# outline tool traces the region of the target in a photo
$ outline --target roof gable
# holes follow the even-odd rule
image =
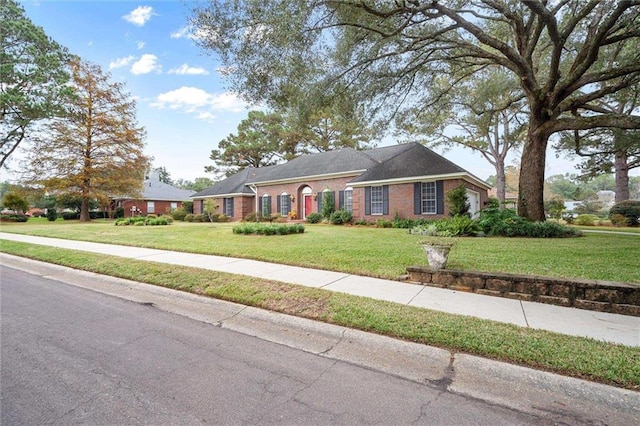
[[[468,173],[462,168],[431,150],[418,143],[404,144],[404,149],[388,152],[389,156],[378,163],[356,178],[351,181],[356,182],[378,181],[416,177],[433,176]]]

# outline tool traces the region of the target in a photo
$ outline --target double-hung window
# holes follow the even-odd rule
[[[436,214],[437,210],[436,197],[436,182],[423,182],[421,185],[421,214]]]
[[[282,216],[287,216],[289,213],[290,200],[289,196],[285,191],[280,197],[280,212]]]
[[[353,212],[353,190],[350,188],[348,188],[344,190],[344,204],[342,208],[347,211],[349,212]]]
[[[384,210],[383,195],[383,186],[372,186],[371,189],[371,215],[382,215]]]

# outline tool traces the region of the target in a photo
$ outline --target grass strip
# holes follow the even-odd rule
[[[0,231],[22,234],[115,244],[252,259],[295,266],[299,266],[390,279],[395,279],[406,273],[406,267],[412,265],[426,265],[426,257],[422,248],[418,243],[423,237],[411,234],[405,229],[305,224],[305,233],[283,236],[247,236],[233,233],[232,229],[238,223],[197,223],[175,222],[169,226],[141,227],[115,227],[113,221],[96,220],[89,223],[66,221],[48,222],[44,220],[31,219],[26,223],[0,225]],[[521,238],[460,238],[449,257],[448,268],[472,271],[498,272],[566,278],[579,278],[640,284],[640,269],[637,265],[640,252],[640,235],[608,234],[589,233],[580,238],[545,239]]]
[[[334,324],[439,347],[455,352],[462,352],[634,390],[640,390],[640,349],[579,337],[570,336],[486,320],[434,311],[323,290],[233,274],[131,259],[124,262],[118,257],[9,241],[4,240],[0,246],[2,252],[83,270],[175,289]]]

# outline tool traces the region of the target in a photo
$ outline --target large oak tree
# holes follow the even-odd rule
[[[99,66],[75,59],[71,64],[73,94],[67,100],[67,116],[51,120],[35,140],[27,162],[27,180],[41,184],[50,191],[74,194],[81,198],[80,221],[90,221],[89,208],[91,200],[97,200],[102,204],[107,197],[127,195],[135,197],[141,192],[144,176],[150,165],[150,160],[143,152],[145,131],[137,124],[135,103],[125,91],[122,83],[109,81],[110,75],[104,74]]]
[[[194,7],[192,21],[202,46],[220,56],[234,89],[253,101],[269,101],[287,96],[286,89],[293,86],[335,81],[347,84],[361,100],[367,99],[369,113],[390,117],[403,113],[404,108],[437,108],[440,98],[450,89],[433,83],[441,74],[449,75],[453,84],[475,78],[479,70],[494,66],[513,74],[526,98],[529,124],[521,158],[518,213],[531,220],[544,220],[543,187],[548,138],[556,132],[604,127],[628,129],[640,128],[640,116],[616,114],[601,107],[601,99],[640,81],[640,51],[620,55],[626,45],[640,38],[640,0],[470,0],[446,1],[398,0],[394,1],[338,0],[256,0],[234,1],[212,0],[207,5]]]

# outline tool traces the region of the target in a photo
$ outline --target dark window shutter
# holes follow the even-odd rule
[[[443,184],[444,182],[440,180],[441,181],[436,181],[436,213],[439,214],[444,214],[444,189],[443,191],[444,186]]]
[[[278,195],[277,198],[277,207],[276,211],[277,213],[281,213],[281,195]]]
[[[422,184],[418,182],[419,183],[414,183],[414,214],[419,216],[422,212],[421,198],[422,198],[421,194]]]
[[[382,187],[383,191],[383,214],[388,216],[389,212],[389,188],[387,184]]]
[[[227,209],[227,200],[228,200],[227,198],[223,198],[223,203],[222,210],[223,208],[223,213],[226,213]]]
[[[371,187],[365,187],[365,215],[370,215],[371,213]]]
[[[264,214],[263,207],[263,196],[260,196],[258,199],[258,206],[257,210],[260,214]]]
[[[345,199],[344,192],[343,190],[341,191],[339,191],[339,205],[338,209],[344,209],[344,203]]]
[[[318,192],[317,195],[317,212],[322,212],[322,197],[323,193],[322,192]]]

